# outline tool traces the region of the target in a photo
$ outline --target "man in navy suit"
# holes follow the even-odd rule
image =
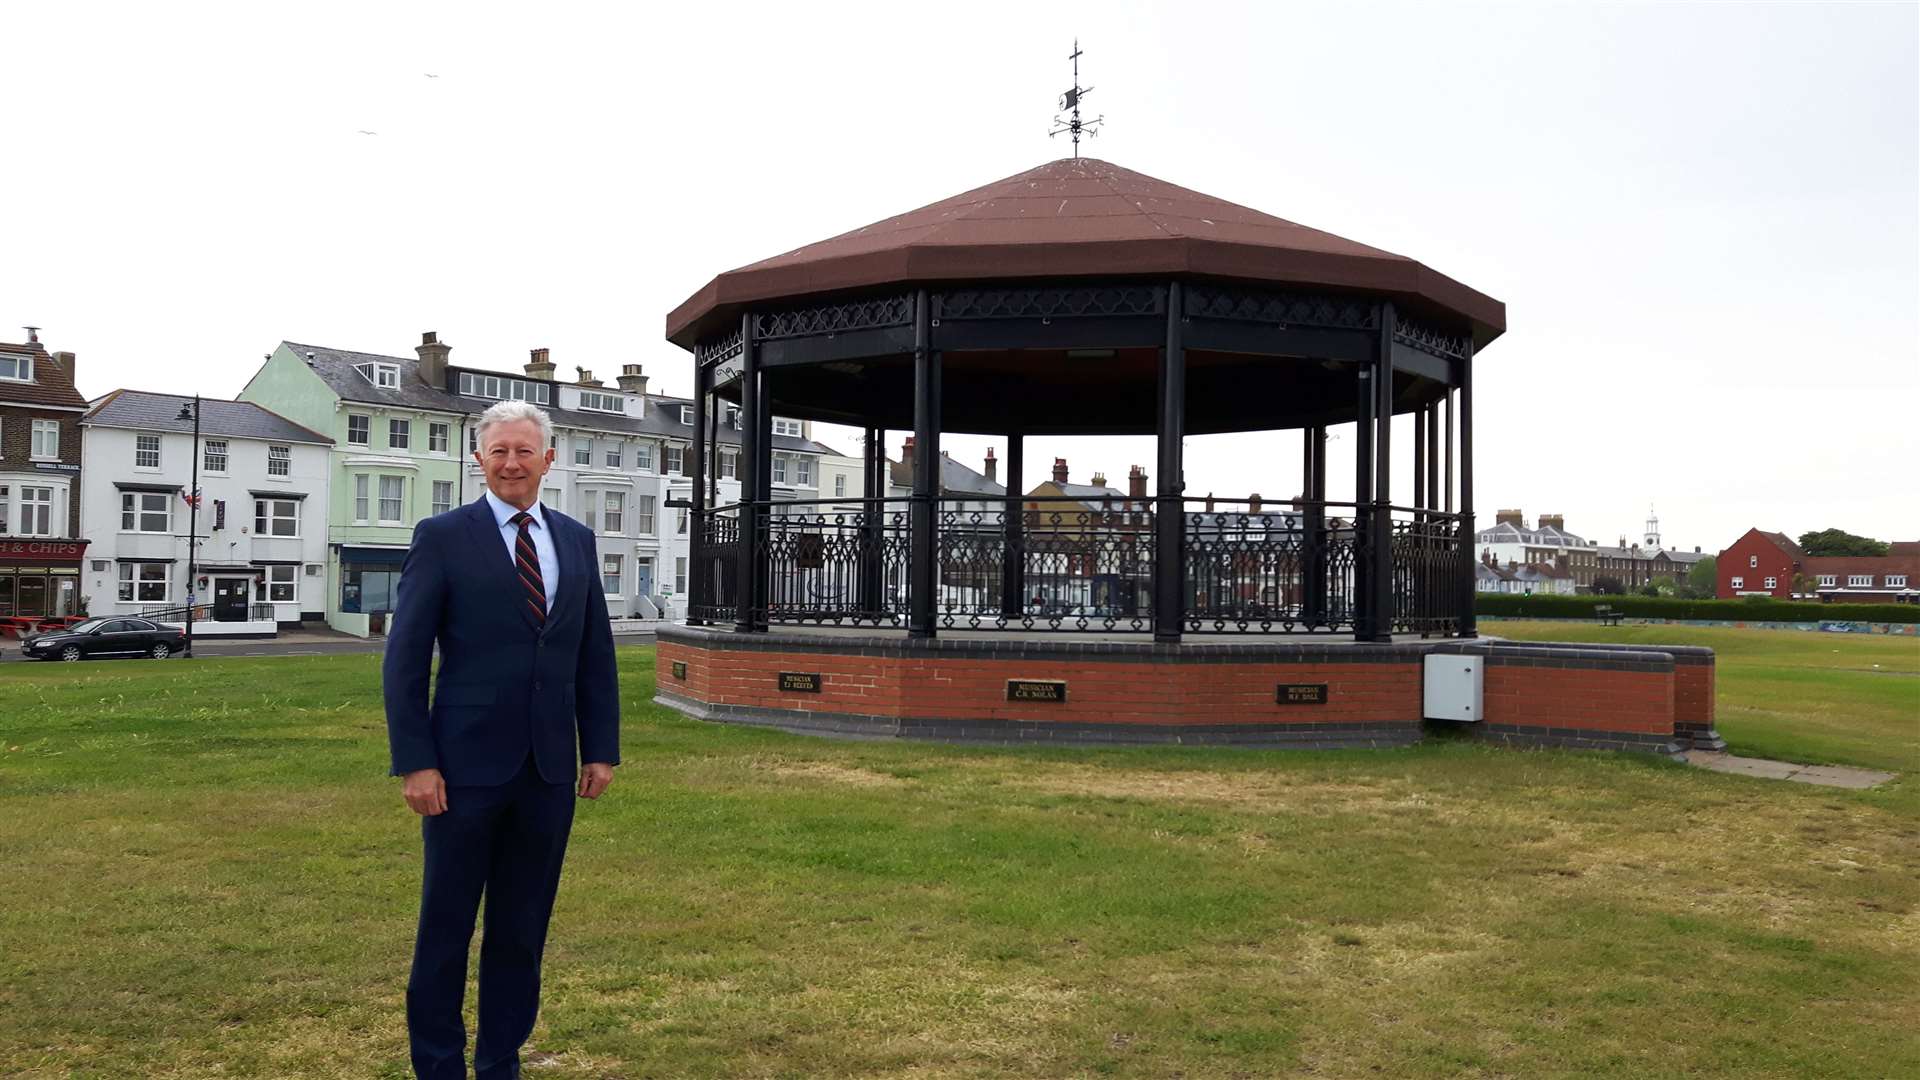
[[[406,1003],[412,1064],[421,1080],[464,1080],[466,1032],[461,1013],[470,944],[482,895],[485,905],[474,1065],[479,1080],[519,1077],[519,1050],[535,1026],[544,943],[577,797],[595,799],[607,789],[618,761],[619,705],[613,646],[592,531],[538,502],[541,482],[553,462],[551,419],[542,409],[511,400],[488,408],[477,423],[477,457],[488,488],[480,500],[419,522],[404,564],[382,669],[393,775],[404,777],[404,800],[422,818],[425,855],[421,909]],[[436,642],[441,662],[431,705],[427,691]]]

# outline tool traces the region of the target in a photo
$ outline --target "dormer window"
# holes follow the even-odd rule
[[[775,417],[772,422],[773,434],[797,438],[802,437],[803,427],[800,421]]]
[[[397,365],[384,363],[355,364],[355,369],[375,387],[385,389],[396,389],[399,384],[399,369]]]
[[[6,354],[0,356],[0,379],[15,381],[32,381],[32,356]]]
[[[695,418],[695,411],[693,406],[689,405],[682,405],[680,408],[680,423],[687,425],[693,425]]]
[[[580,395],[579,409],[585,410],[625,414],[625,399],[619,395],[587,390],[583,390]]]

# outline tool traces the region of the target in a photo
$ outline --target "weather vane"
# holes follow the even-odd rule
[[[1073,87],[1061,97],[1059,109],[1067,113],[1066,117],[1056,115],[1054,119],[1055,128],[1048,133],[1050,137],[1069,132],[1073,145],[1073,156],[1077,159],[1080,140],[1083,133],[1090,138],[1098,134],[1098,127],[1105,121],[1103,116],[1083,122],[1080,112],[1080,103],[1094,89],[1090,87],[1083,88],[1079,85],[1078,60],[1082,54],[1076,37],[1073,50],[1069,58],[1073,64]]]

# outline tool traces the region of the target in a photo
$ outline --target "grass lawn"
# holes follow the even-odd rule
[[[820,740],[688,721],[651,705],[651,650],[623,650],[626,761],[609,796],[579,814],[550,944],[535,1077],[1105,1075],[1128,1076],[1915,1076],[1920,1065],[1920,800],[1912,779],[1862,794],[1721,775],[1626,756],[1498,751],[1451,740],[1393,752],[999,749]],[[419,879],[418,827],[387,778],[376,656],[0,665],[0,1077],[403,1077],[402,995]],[[1721,728],[1747,751],[1910,767],[1914,716],[1911,679],[1870,673],[1910,643],[1778,635],[1723,654]],[[1768,656],[1774,638],[1844,650],[1816,666]]]

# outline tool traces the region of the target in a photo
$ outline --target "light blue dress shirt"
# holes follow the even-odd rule
[[[546,606],[550,615],[554,606],[559,584],[559,565],[555,546],[545,518],[543,505],[537,501],[528,510],[533,519],[529,534],[536,550],[546,596]],[[518,528],[511,520],[520,511],[483,489],[484,497],[493,513],[510,563],[516,559]]]

